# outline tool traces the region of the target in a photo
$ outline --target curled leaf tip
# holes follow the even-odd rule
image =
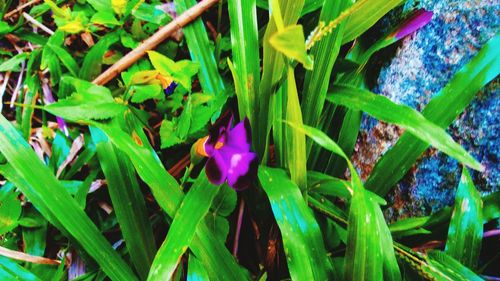
[[[409,18],[400,25],[392,35],[397,40],[398,40],[414,32],[424,26],[430,22],[433,16],[433,12],[422,9],[419,9]]]

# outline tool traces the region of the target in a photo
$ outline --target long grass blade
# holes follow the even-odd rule
[[[33,203],[41,211],[43,215],[57,227],[67,231],[73,238],[77,240],[89,255],[93,257],[110,278],[114,280],[137,280],[130,268],[112,248],[108,242],[63,186],[39,159],[36,154],[5,117],[0,116],[0,150],[7,160],[11,169],[5,176],[18,187]],[[5,175],[5,168],[1,171]]]
[[[258,88],[260,81],[260,69],[258,31],[256,9],[255,0],[246,1],[230,0],[228,3],[228,7],[230,22],[230,28],[234,68],[238,83],[235,83],[236,93],[238,96],[238,104],[241,120],[246,116],[249,118],[252,127],[256,127],[255,120],[257,113],[256,99],[258,92]]]
[[[329,95],[328,100],[334,103],[348,107],[355,110],[361,110],[374,117],[382,121],[398,125],[404,128],[410,133],[416,137],[432,145],[452,157],[477,170],[485,169],[458,144],[441,128],[428,120],[415,110],[407,106],[395,104],[386,97],[381,95],[377,95],[368,91],[348,86],[336,86],[333,90],[335,94]]]
[[[404,0],[371,0],[367,1],[361,1],[362,7],[353,12],[350,16],[347,22],[346,29],[343,39],[343,43],[345,43],[353,40],[362,34],[372,26],[389,11],[401,4]]]
[[[141,128],[132,128],[130,134],[118,128],[120,127],[107,125],[95,122],[93,125],[102,130],[114,144],[122,151],[128,155],[141,179],[150,187],[155,198],[162,209],[173,219],[184,197],[183,193],[175,179],[166,171],[155,152],[145,137],[138,137],[145,134]],[[220,242],[203,222],[198,227],[190,248],[197,257],[204,262],[211,279],[216,280],[247,280],[250,278],[245,271],[240,268],[225,246]]]
[[[197,227],[208,212],[213,200],[220,189],[209,183],[203,170],[185,197],[175,216],[165,240],[163,244],[158,251],[151,267],[148,279],[152,281],[170,280],[182,256],[189,246],[195,234]]]
[[[224,90],[224,83],[218,71],[217,63],[210,47],[207,32],[201,18],[198,18],[189,25],[184,27],[183,30],[185,35],[192,59],[200,64],[199,80],[204,92],[214,94],[212,95],[221,94]],[[184,12],[189,8],[197,4],[196,0],[175,0],[176,11],[180,14]]]
[[[500,58],[497,51],[500,47],[500,36],[497,35],[487,43],[473,59],[460,70],[455,75],[450,81],[429,103],[421,113],[424,117],[442,128],[448,127],[451,123],[467,106],[481,88],[497,76],[500,72]],[[378,161],[366,183],[366,187],[384,197],[392,186],[400,180],[428,147],[427,143],[410,134],[405,133],[391,149]],[[388,174],[387,171],[393,171]]]
[[[475,187],[467,168],[463,167],[462,176],[457,190],[453,212],[450,223],[446,245],[445,252],[466,266],[471,268],[475,268],[479,259],[483,235],[483,228],[482,201],[479,192]]]
[[[274,215],[281,231],[288,265],[292,280],[332,280],[333,276],[333,269],[325,250],[321,233],[318,225],[312,213],[305,202],[296,184],[291,181],[284,170],[273,168],[269,168],[261,166],[259,169],[259,179],[265,191],[269,198]]]
[[[119,225],[132,261],[142,280],[147,277],[148,270],[152,263],[156,249],[151,225],[150,225],[143,196],[135,174],[135,171],[127,156],[117,149],[109,140],[103,132],[96,128],[90,127],[92,138],[95,144],[100,164],[106,179],[109,193]]]

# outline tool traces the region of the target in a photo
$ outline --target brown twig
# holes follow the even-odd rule
[[[34,4],[36,4],[42,0],[33,0],[19,6],[13,10],[4,15],[3,19],[8,19],[13,15],[21,11],[25,8]]]
[[[130,52],[93,80],[93,83],[99,85],[104,85],[130,66],[143,56],[148,51],[153,49],[176,31],[194,20],[210,7],[216,3],[218,3],[218,0],[203,0],[177,17],[168,24],[160,29],[154,34],[143,42],[136,48]]]
[[[60,261],[37,256],[33,256],[25,253],[8,249],[0,246],[0,255],[11,258],[17,260],[34,263],[39,264],[49,264],[56,265],[60,264]]]

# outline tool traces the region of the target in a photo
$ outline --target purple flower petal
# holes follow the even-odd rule
[[[227,167],[225,162],[223,158],[219,152],[214,150],[214,154],[208,160],[205,166],[206,174],[208,179],[212,184],[217,185],[223,184],[227,177]]]
[[[433,14],[431,11],[427,11],[422,9],[416,11],[413,15],[399,26],[393,34],[394,38],[398,40],[410,34],[424,26],[431,21]]]
[[[216,148],[216,144],[219,142],[223,144],[226,138],[226,134],[230,129],[232,122],[233,117],[232,113],[227,112],[218,119],[212,126],[209,130],[209,136],[205,144],[205,151],[210,157],[214,152]]]
[[[248,118],[246,118],[240,122],[233,128],[227,133],[227,138],[224,146],[229,146],[237,149],[241,152],[246,152],[250,151],[251,143],[251,127]]]
[[[256,153],[250,152],[239,152],[229,147],[224,146],[219,152],[224,160],[227,170],[227,179],[228,185],[237,190],[241,190],[247,188],[255,178],[258,166],[258,158]]]

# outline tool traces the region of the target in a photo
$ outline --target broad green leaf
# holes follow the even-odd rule
[[[220,187],[217,196],[214,198],[211,209],[205,218],[205,222],[208,227],[215,235],[221,242],[225,242],[229,233],[230,228],[228,218],[234,210],[236,206],[237,202],[237,195],[235,190],[230,187],[226,184],[225,184]]]
[[[150,270],[148,280],[170,280],[182,256],[189,246],[195,234],[197,227],[208,212],[213,200],[219,191],[219,188],[209,183],[204,171],[202,171],[190,190],[184,198],[182,203],[176,213],[166,238],[157,253]]]
[[[308,171],[308,192],[316,192],[321,194],[330,196],[334,196],[345,199],[349,199],[351,196],[349,189],[351,189],[349,182],[341,179],[337,178],[321,173],[313,171]]]
[[[102,130],[117,147],[128,155],[141,179],[150,187],[154,197],[163,210],[173,219],[176,212],[184,197],[184,195],[175,179],[166,171],[158,156],[150,145],[141,128],[133,127],[130,134],[125,132],[116,126],[112,126],[94,122],[92,124]],[[222,242],[218,241],[216,237],[210,231],[204,223],[198,226],[196,234],[191,243],[190,248],[193,252],[204,264],[211,279],[216,280],[249,280],[248,274],[242,269],[241,269]]]
[[[432,145],[443,152],[476,170],[484,170],[483,166],[469,154],[446,133],[442,128],[428,120],[417,111],[407,106],[395,104],[385,96],[379,95],[363,90],[348,86],[336,86],[333,90],[334,94],[328,95],[327,99],[333,103],[345,106],[355,110],[360,110],[382,121],[398,125],[405,129],[414,136]]]
[[[0,256],[0,279],[3,280],[33,281],[43,281],[40,278],[14,261],[6,257]]]
[[[132,85],[130,88],[129,92],[132,96],[131,101],[135,103],[141,103],[147,100],[152,99],[162,100],[165,96],[164,92],[159,84],[153,84],[149,85]]]
[[[0,236],[11,230],[18,226],[18,220],[21,214],[21,202],[17,198],[18,195],[12,187],[12,185],[9,189],[8,185],[4,185],[0,190]]]
[[[362,34],[377,22],[381,18],[387,13],[394,8],[401,4],[404,0],[361,0],[356,3],[358,7],[350,16],[347,22],[344,36],[343,37],[343,44],[353,40]]]
[[[189,255],[187,274],[187,281],[208,281],[210,280],[206,271],[203,266],[203,265],[193,254]]]
[[[306,14],[310,13],[318,9],[324,4],[324,0],[305,0],[304,3],[303,10],[302,8],[301,14],[302,16]],[[256,5],[260,8],[265,9],[269,9],[269,7],[268,0],[256,0]]]
[[[113,9],[116,14],[121,15],[125,12],[125,9],[127,5],[128,0],[111,0],[111,5]]]
[[[125,104],[119,103],[113,99],[111,93],[107,88],[100,86],[96,86],[89,82],[68,77],[65,77],[64,80],[73,85],[76,91],[74,94],[67,98],[61,99],[55,103],[44,106],[44,109],[54,115],[59,116],[66,119],[75,121],[97,119],[106,119],[117,115],[124,112],[127,108]]]
[[[206,93],[210,93],[214,95],[218,95],[224,93],[224,83],[218,71],[218,62],[215,61],[214,55],[210,48],[208,36],[201,18],[199,18],[183,28],[186,39],[192,60],[200,64],[200,71],[198,75],[202,89]],[[189,8],[195,5],[198,2],[195,0],[174,0],[177,13],[180,14],[184,12]]]
[[[129,267],[125,263],[89,218],[50,171],[48,167],[43,164],[29,145],[19,134],[5,117],[0,116],[0,151],[8,161],[8,166],[3,166],[0,171],[7,179],[15,184],[50,222],[62,231],[66,230],[99,265],[109,277],[115,280],[137,280]]]
[[[103,37],[89,50],[85,56],[82,66],[79,73],[79,78],[88,81],[92,80],[98,76],[102,71],[102,62],[104,54],[107,52],[110,46],[119,40],[118,33],[114,32],[109,33]]]
[[[475,187],[467,168],[463,167],[461,179],[456,194],[454,208],[448,232],[445,251],[448,255],[454,258],[464,265],[471,268],[475,268],[478,262],[481,249],[483,234],[483,217],[482,210],[483,204],[479,193]]]
[[[260,81],[260,68],[257,15],[256,12],[255,0],[244,1],[236,0],[228,0],[228,8],[230,23],[230,29],[232,49],[232,57],[234,64],[228,63],[233,74],[241,121],[246,115],[249,119],[252,127],[256,127],[257,109],[257,100],[258,88]]]
[[[312,213],[305,202],[296,184],[291,181],[284,170],[260,166],[258,172],[260,182],[270,201],[275,218],[281,231],[288,266],[292,280],[331,280],[334,274],[332,265],[326,253],[320,229]]]
[[[500,73],[500,58],[497,53],[500,48],[500,36],[494,36],[479,52],[470,62],[460,69],[445,87],[433,98],[422,112],[422,115],[427,119],[442,128],[448,127],[453,121],[466,107],[472,100],[480,89]],[[428,147],[427,143],[410,134],[404,133],[400,138],[396,144],[378,161],[366,183],[366,187],[383,196],[400,180]],[[391,170],[391,174],[386,172]]]
[[[165,56],[157,52],[153,51],[148,51],[148,55],[151,62],[155,69],[163,75],[167,76],[171,76],[174,80],[182,85],[186,90],[191,91],[191,77],[197,73],[199,68],[198,64],[192,62],[187,60],[183,60],[176,62]]]
[[[113,8],[110,0],[86,0],[86,2],[90,4],[98,13],[101,12],[113,13]]]
[[[180,138],[177,134],[176,129],[177,126],[171,121],[164,119],[161,124],[160,131],[161,148],[168,148],[170,147],[184,142],[184,140]]]
[[[137,19],[152,23],[159,25],[164,25],[171,19],[168,13],[166,13],[162,10],[157,8],[157,4],[142,3],[135,7],[132,11],[132,15]]]
[[[112,27],[117,26],[122,24],[115,18],[115,17],[113,13],[109,12],[97,12],[91,17],[90,21],[91,23],[103,25],[108,27]]]
[[[99,163],[105,176],[108,189],[115,213],[130,256],[136,270],[142,279],[146,278],[148,274],[148,270],[153,260],[155,251],[155,246],[153,232],[149,220],[143,196],[141,192],[139,184],[136,178],[135,171],[127,156],[117,149],[109,140],[103,132],[96,128],[90,127],[92,138],[96,146]]]
[[[302,25],[291,25],[286,27],[282,30],[279,30],[275,33],[269,38],[269,43],[278,51],[290,59],[295,60],[301,63],[307,70],[312,70],[313,66],[313,61],[307,53],[306,49],[305,42]]]
[[[397,221],[389,225],[389,227],[390,231],[394,233],[406,231],[422,227],[429,221],[430,217],[426,216],[427,217],[412,217],[400,220]]]

